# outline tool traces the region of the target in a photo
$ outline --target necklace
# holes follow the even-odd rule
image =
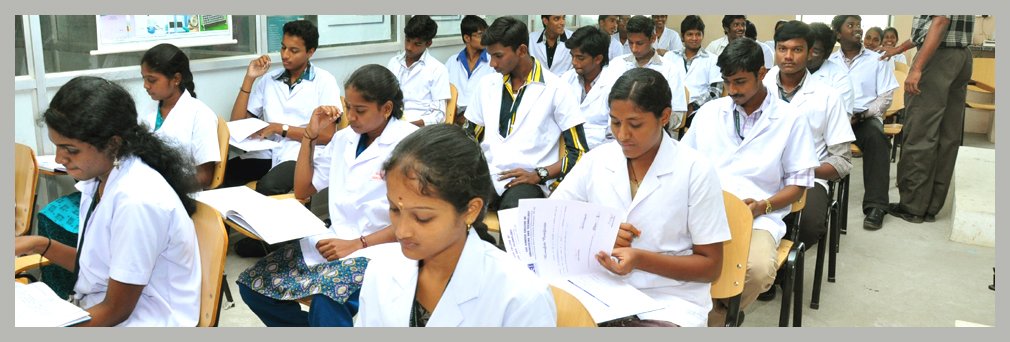
[[[628,167],[632,178],[631,180],[633,184],[639,184],[638,178],[637,177],[635,173],[634,167],[629,158],[628,163]]]

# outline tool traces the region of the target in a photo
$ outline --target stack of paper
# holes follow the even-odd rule
[[[55,292],[44,283],[37,282],[26,285],[15,281],[15,327],[56,327],[69,326],[90,320],[90,313],[58,297]]]
[[[245,186],[232,187],[205,191],[194,194],[194,199],[209,205],[219,211],[224,218],[232,221],[269,244],[274,244],[319,234],[328,231],[324,223],[301,203],[292,198],[280,200],[267,197]]]
[[[231,146],[244,152],[264,150],[268,150],[273,148],[279,146],[278,142],[272,140],[264,139],[253,136],[253,134],[269,125],[268,123],[256,118],[241,119],[243,120],[230,121],[227,123],[230,135],[229,142]]]
[[[612,253],[620,224],[624,219],[624,214],[612,208],[577,201],[542,199],[524,199],[519,201],[519,208],[498,211],[501,235],[508,253],[525,264],[542,278],[575,296],[586,308],[597,323],[656,310],[663,309],[662,305],[601,266],[595,257],[598,252]]]
[[[60,164],[55,161],[56,155],[41,155],[36,157],[38,168],[41,170],[52,172],[66,172],[66,168],[61,164]]]

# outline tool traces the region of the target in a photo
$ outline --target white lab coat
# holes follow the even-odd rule
[[[816,71],[810,74],[822,82],[831,86],[840,94],[840,99],[842,102],[843,108],[849,117],[853,114],[854,106],[853,86],[849,79],[848,72],[844,66],[828,59],[824,61],[821,67]]]
[[[170,112],[160,128],[155,131],[155,126],[158,114],[158,105],[156,101],[153,106],[141,120],[155,135],[176,147],[185,155],[192,157],[197,166],[210,162],[221,162],[217,131],[217,115],[203,102],[191,96],[189,92],[184,90],[178,101]]]
[[[579,109],[578,99],[571,94],[570,88],[558,77],[546,70],[541,66],[543,82],[532,82],[525,85],[525,93],[517,108],[516,118],[510,134],[503,138],[499,131],[499,121],[503,92],[503,76],[497,73],[486,76],[480,81],[465,115],[468,120],[485,128],[484,138],[480,145],[489,165],[492,181],[499,196],[504,192],[507,181],[499,181],[497,173],[517,168],[529,170],[554,164],[560,159],[559,142],[562,132],[585,122],[585,118]],[[546,185],[540,185],[544,192],[548,191]],[[533,73],[539,68],[534,67]]]
[[[571,59],[571,55],[568,48],[565,46],[565,42],[559,36],[557,43],[551,65],[549,69],[554,75],[561,75],[568,70],[572,68]],[[547,68],[547,54],[546,37],[543,38],[543,41],[538,42],[544,34],[543,30],[530,33],[528,42],[529,54],[539,60]],[[573,32],[565,28],[564,35],[565,39],[572,36]]]
[[[618,142],[610,142],[586,154],[551,195],[551,199],[567,199],[604,205],[627,212],[626,220],[641,231],[642,235],[632,243],[632,247],[669,255],[691,255],[693,245],[704,245],[730,240],[730,235],[718,176],[707,160],[696,151],[663,134],[661,143],[654,162],[644,176],[635,198],[631,196],[626,158]],[[712,306],[710,283],[676,280],[640,270],[633,270],[624,280],[667,307],[662,310],[639,314],[639,318],[669,321],[682,326],[705,326]]]
[[[700,48],[689,68],[684,68],[684,49],[669,52],[663,57],[667,62],[680,67],[680,72],[684,75],[684,84],[687,88],[690,94],[691,102],[699,103],[702,97],[709,92],[710,85],[713,83],[719,83],[723,82],[720,68],[716,64],[718,57]],[[716,94],[717,98],[722,94]]]
[[[481,54],[486,60],[477,63],[469,76],[466,69],[467,63],[464,47],[464,55],[457,54],[451,55],[445,63],[448,73],[450,83],[456,87],[458,95],[457,100],[457,106],[464,107],[468,104],[471,97],[479,81],[484,75],[496,73],[494,69],[489,66],[489,57],[486,50]]]
[[[585,98],[581,99],[583,90],[583,86],[575,70],[571,69],[561,76],[562,81],[569,86],[575,99],[581,101],[578,106],[585,117],[584,131],[589,148],[591,149],[613,139],[610,133],[609,119],[610,111],[608,97],[615,81],[621,75],[609,66],[605,66],[597,77],[598,79],[587,94]]]
[[[405,52],[401,52],[389,60],[386,67],[398,78],[403,95],[403,120],[409,122],[422,120],[426,126],[445,122],[446,106],[451,96],[447,67],[430,55],[430,51],[426,49],[419,59],[408,68],[405,63]]]
[[[742,142],[736,133],[733,118],[735,105],[729,96],[710,101],[701,107],[696,114],[692,126],[681,142],[709,157],[719,176],[723,189],[742,199],[751,198],[758,200],[766,199],[785,187],[783,175],[815,167],[820,165],[814,150],[814,145],[809,126],[800,109],[779,99],[769,92],[768,105]],[[785,224],[781,219],[791,211],[788,205],[769,214],[759,216],[754,219],[754,229],[769,230],[777,245],[785,233]]]
[[[119,326],[196,326],[199,316],[201,281],[201,270],[199,250],[195,229],[192,221],[175,192],[159,173],[135,156],[122,158],[119,167],[113,169],[108,178],[104,192],[93,212],[90,222],[77,240],[85,239],[81,252],[79,277],[73,289],[80,297],[80,307],[87,309],[104,301],[111,278],[126,284],[145,285],[133,311]],[[80,207],[80,225],[83,226],[95,192],[99,184],[95,178],[76,183],[75,187],[82,192]]]
[[[854,112],[861,112],[868,109],[867,106],[879,96],[898,87],[893,67],[886,62],[880,60],[881,54],[873,51],[862,48],[850,67],[846,68],[843,53],[840,49],[830,55],[829,60],[837,64],[847,71],[853,89],[854,107]]]
[[[625,52],[625,46],[627,43],[623,44],[620,42],[619,35],[616,33],[611,36],[611,41],[609,45],[608,52],[608,57],[611,61],[618,57],[627,53],[630,53],[630,49]]]
[[[664,32],[659,38],[654,45],[654,48],[659,49],[664,49],[668,51],[673,51],[683,49],[684,47],[680,34],[676,31],[668,27],[664,27]]]
[[[331,223],[330,230],[342,239],[354,239],[374,233],[390,225],[388,200],[386,196],[386,185],[382,175],[382,164],[388,159],[396,145],[408,135],[419,128],[405,121],[391,118],[381,135],[372,142],[359,156],[355,156],[359,140],[361,136],[349,128],[338,131],[322,151],[317,151],[314,158],[314,167],[312,184],[317,191],[329,187],[329,216]],[[313,247],[319,238],[307,237],[305,242]]]
[[[494,246],[482,240],[471,229],[452,277],[427,323],[426,327],[556,327],[556,309],[552,293],[547,283],[526,267]],[[387,258],[376,258],[369,262],[359,296],[360,308],[355,326],[372,327],[408,327],[410,323],[411,308],[414,301],[419,268],[417,260],[411,260],[401,255]],[[395,248],[399,248],[398,244],[388,244]]]
[[[340,100],[341,90],[337,85],[335,78],[330,73],[314,64],[309,64],[314,75],[312,80],[304,79],[291,90],[287,84],[275,78],[284,73],[285,69],[279,68],[269,71],[258,79],[249,96],[247,111],[264,121],[281,123],[297,127],[306,127],[314,109],[322,105],[329,105],[342,107]],[[268,151],[256,151],[243,154],[241,158],[272,159],[272,167],[282,162],[296,160],[301,142],[297,140],[282,138],[278,134],[269,138],[280,142],[280,146]]]
[[[790,103],[802,111],[810,126],[816,155],[819,161],[823,161],[828,155],[827,146],[850,142],[856,140],[836,89],[811,76],[807,70],[806,75],[803,85],[793,97]],[[780,69],[776,66],[767,73],[764,79],[764,83],[771,95],[781,98],[781,94],[777,85]],[[815,181],[827,189],[827,181],[815,177]]]
[[[729,37],[725,36],[725,35],[711,42],[706,46],[705,50],[712,54],[718,58],[718,57],[729,43],[728,38]]]

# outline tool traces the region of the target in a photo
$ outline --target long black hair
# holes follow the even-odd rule
[[[433,196],[444,200],[452,205],[458,214],[465,212],[468,204],[474,198],[481,198],[484,204],[472,225],[481,239],[494,244],[495,240],[488,232],[484,219],[493,188],[491,183],[488,165],[478,144],[467,135],[461,127],[446,124],[426,125],[405,138],[395,147],[390,157],[383,165],[383,173],[400,172],[410,178],[418,181],[420,193],[426,196]]]
[[[163,75],[170,79],[178,72],[181,76],[181,81],[178,87],[180,91],[188,90],[191,96],[196,98],[195,85],[189,63],[189,59],[183,51],[174,45],[166,43],[162,43],[146,51],[141,60],[141,64],[146,64],[150,69]]]
[[[176,193],[186,210],[191,215],[195,212],[196,206],[195,201],[188,196],[199,189],[195,174],[192,158],[185,157],[176,149],[163,142],[144,127],[138,124],[135,102],[127,91],[120,86],[101,78],[89,76],[80,76],[71,80],[60,88],[42,117],[48,128],[68,138],[82,141],[93,146],[100,151],[111,153],[110,157],[117,158],[133,155],[138,157],[145,163],[161,174]],[[121,142],[116,146],[113,138],[118,136]]]

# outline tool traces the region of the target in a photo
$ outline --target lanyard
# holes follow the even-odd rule
[[[506,127],[499,127],[499,133],[503,138],[508,136],[511,132],[516,118],[516,114],[520,103],[522,99],[528,84],[524,84],[520,89],[518,94],[512,104],[510,108],[510,118]]]
[[[91,204],[87,212],[83,226],[80,231],[80,241],[77,247],[75,261],[75,274],[74,278],[76,282],[79,277],[80,269],[80,261],[84,243],[86,230],[90,222],[90,219],[100,199],[97,187],[94,195],[93,195]],[[69,298],[72,302],[76,302],[75,290],[71,289],[70,298]],[[99,180],[99,186],[101,185]]]
[[[741,132],[741,130],[740,113],[735,109],[734,108],[733,113],[734,119],[736,132],[737,136],[742,140],[740,141],[744,140],[744,138]]]

